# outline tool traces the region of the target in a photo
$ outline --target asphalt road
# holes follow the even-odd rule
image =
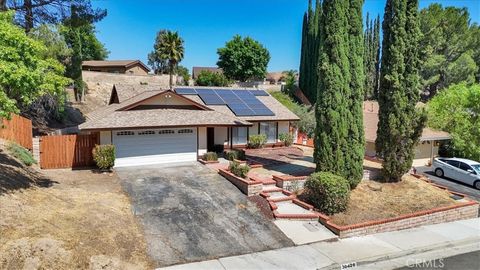
[[[435,260],[415,263],[414,262],[409,266],[397,269],[398,270],[420,269],[427,270],[441,269],[444,270],[476,270],[480,269],[480,251],[472,252]]]
[[[433,173],[432,167],[428,167],[425,166],[421,167],[416,167],[418,173],[425,173],[434,183],[445,186],[450,190],[468,195],[469,197],[478,201],[480,201],[480,190],[478,190],[471,186],[455,180],[447,178],[442,178],[435,176],[434,171]]]

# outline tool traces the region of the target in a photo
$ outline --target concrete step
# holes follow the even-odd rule
[[[307,209],[304,208],[296,204],[291,201],[286,201],[282,202],[277,202],[276,204],[277,208],[274,212],[274,216],[279,219],[291,219],[312,220],[318,220],[319,214],[314,211]]]
[[[274,192],[282,192],[282,188],[276,187],[277,186],[266,185],[268,186],[264,185],[263,184],[262,191],[265,192],[271,193]]]

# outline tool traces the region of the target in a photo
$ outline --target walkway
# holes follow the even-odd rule
[[[414,264],[418,260],[424,260],[428,261],[440,258],[453,256],[459,254],[480,250],[480,218],[419,227],[412,229],[344,239],[332,242],[321,242],[305,245],[242,255],[182,265],[171,266],[163,269],[173,270],[192,269],[226,270],[245,269],[340,269],[342,264],[356,264],[357,269],[393,269]]]

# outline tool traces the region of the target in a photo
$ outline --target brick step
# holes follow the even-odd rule
[[[279,212],[275,210],[274,212],[273,210],[273,214],[276,219],[286,219],[303,220],[314,221],[318,221],[319,217],[319,215],[315,213],[307,214],[293,214],[277,213]]]
[[[281,188],[274,186],[265,186],[264,184],[262,191],[265,192],[269,193],[276,192],[282,192],[282,188]]]

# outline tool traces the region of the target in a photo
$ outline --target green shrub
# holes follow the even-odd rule
[[[266,144],[267,140],[267,136],[264,134],[260,134],[258,135],[251,135],[248,142],[247,147],[250,148],[256,149],[261,148]]]
[[[230,172],[237,176],[242,178],[246,178],[250,169],[250,168],[247,164],[243,165],[238,162],[235,161],[231,161],[229,167]]]
[[[283,142],[285,146],[291,146],[293,143],[294,138],[293,134],[289,133],[282,133],[278,135],[281,142]]]
[[[228,160],[233,161],[234,159],[241,160],[245,160],[245,152],[241,150],[233,150],[226,152],[226,156]]]
[[[113,167],[114,166],[115,156],[115,146],[113,145],[96,145],[94,149],[92,150],[93,158],[97,166],[101,169],[109,169]]]
[[[33,157],[31,152],[23,147],[13,142],[10,142],[7,146],[7,150],[16,158],[20,160],[21,162],[27,166],[30,166],[37,163],[35,159]]]
[[[217,153],[213,152],[208,152],[203,155],[203,160],[208,161],[216,161],[218,160],[218,156]]]
[[[304,194],[308,202],[324,213],[329,215],[344,211],[346,210],[350,193],[349,182],[344,178],[328,172],[320,172],[310,175],[304,185],[305,190]]]

